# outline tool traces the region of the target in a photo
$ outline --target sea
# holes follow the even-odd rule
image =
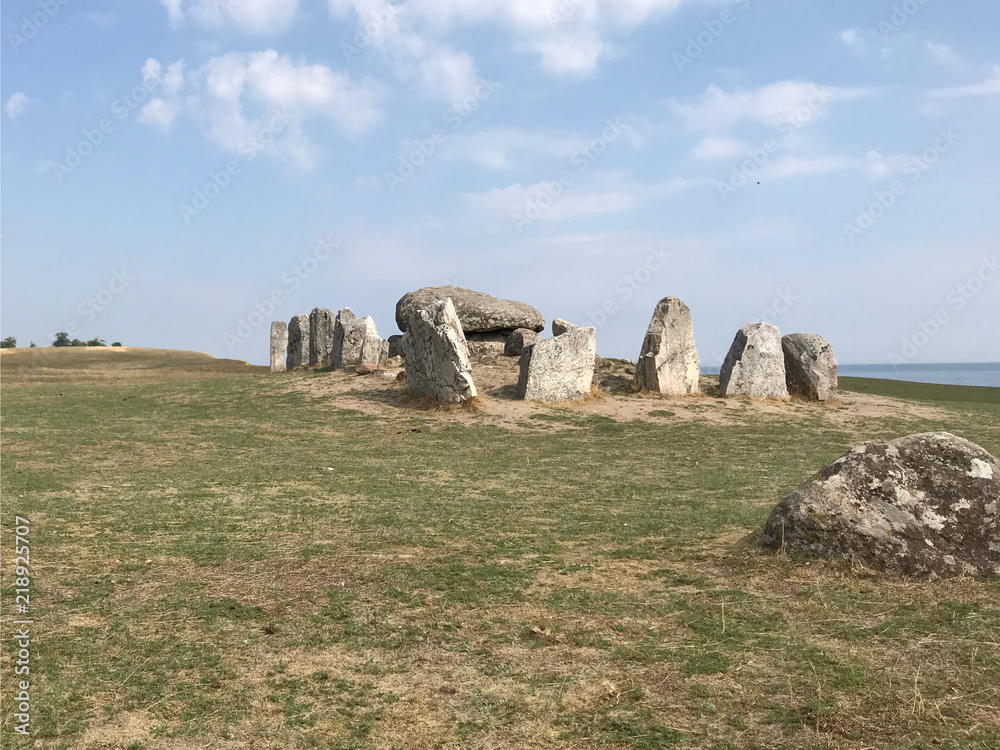
[[[1000,363],[935,363],[933,364],[863,364],[855,365],[843,364],[838,367],[839,376],[885,379],[914,382],[940,384],[995,387],[1000,388]],[[718,374],[720,367],[702,367],[705,374]]]

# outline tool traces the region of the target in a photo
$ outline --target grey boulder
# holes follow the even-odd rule
[[[288,339],[286,361],[286,367],[290,369],[308,364],[310,347],[310,330],[309,315],[294,315],[289,322],[287,328]]]
[[[404,355],[405,379],[409,392],[418,397],[430,398],[443,403],[459,403],[473,399],[478,395],[471,374],[471,363],[464,333],[453,303],[450,298],[432,304],[426,309],[414,311],[410,317],[401,343]]]
[[[595,370],[596,348],[596,328],[575,328],[551,339],[542,339],[526,347],[521,356],[517,395],[519,399],[556,403],[580,399],[590,395]]]
[[[720,371],[720,392],[725,396],[742,395],[758,398],[788,398],[783,353],[780,334],[776,327],[767,323],[752,323],[746,325],[738,331]]]
[[[361,352],[362,346],[367,338],[378,338],[377,330],[373,319],[369,316],[359,319],[350,308],[343,308],[337,314],[334,326],[333,341],[330,362],[334,369],[338,369],[348,365],[355,365],[361,362]]]
[[[310,328],[309,351],[309,365],[320,365],[329,365],[333,339],[334,323],[334,313],[329,309],[315,308],[311,312],[309,318]]]
[[[424,288],[405,294],[397,303],[395,316],[397,325],[401,331],[406,332],[412,315],[418,310],[425,309],[447,298],[451,299],[465,334],[503,331],[506,335],[518,328],[527,328],[539,332],[545,328],[545,320],[535,308],[523,302],[502,299],[478,292],[454,286]]]
[[[389,345],[389,356],[390,358],[402,356],[401,343],[402,335],[398,334],[394,334],[389,336],[387,340]]]
[[[282,321],[272,321],[270,331],[270,372],[281,372],[286,370],[286,365],[285,360],[288,341],[288,335],[287,324]]]
[[[860,444],[807,481],[774,509],[764,527],[763,542],[766,547],[807,555],[854,560],[875,568],[908,576],[940,578],[962,575],[982,577],[1000,574],[1000,463],[981,447],[944,431],[910,436],[887,442],[879,441]]]
[[[700,360],[694,338],[692,318],[690,310],[682,301],[674,297],[666,297],[657,304],[645,336],[634,374],[634,382],[641,389],[668,395],[687,395],[699,392]]]
[[[781,339],[786,373],[786,383],[789,393],[801,395],[812,400],[824,401],[836,399],[838,391],[838,364],[832,347],[828,341],[819,335],[806,333],[796,333],[785,336]]]
[[[377,335],[366,335],[362,342],[359,350],[358,359],[358,364],[373,364],[381,367],[385,365],[389,357],[389,342],[382,339]]]
[[[520,328],[512,332],[506,339],[503,354],[509,357],[521,356],[526,346],[533,344],[543,339],[537,332],[529,329]]]
[[[552,333],[554,337],[562,334],[578,327],[568,321],[557,318],[552,320]]]

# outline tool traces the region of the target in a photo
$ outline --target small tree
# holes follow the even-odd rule
[[[122,346],[121,342],[113,342],[111,346],[114,347],[122,347]]]
[[[62,347],[71,346],[72,343],[67,332],[57,332],[53,341],[52,344],[53,347]]]
[[[37,348],[37,346],[35,342],[33,341],[31,341],[29,347],[30,348]]]
[[[100,338],[95,338],[86,342],[86,346],[107,346],[106,342]]]
[[[83,347],[87,346],[87,343],[79,339],[73,339],[70,343],[71,346],[78,347]]]
[[[3,339],[0,343],[0,348],[16,348],[16,338],[12,336]]]

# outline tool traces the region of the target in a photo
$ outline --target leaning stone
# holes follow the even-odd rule
[[[309,315],[295,315],[290,320],[287,327],[288,338],[286,362],[287,370],[308,364],[310,345],[310,332]]]
[[[287,324],[282,321],[275,321],[271,323],[270,334],[270,372],[281,372],[286,370],[286,365],[285,360],[288,342],[288,335]]]
[[[825,401],[835,399],[838,392],[838,364],[832,347],[828,341],[819,335],[806,333],[797,333],[784,336],[782,342],[786,375],[786,385],[790,393],[802,395],[811,400]]]
[[[419,397],[429,397],[444,403],[458,403],[474,399],[478,394],[471,375],[471,367],[466,339],[452,301],[446,299],[411,315],[402,342],[405,366],[405,378],[410,392]]]
[[[552,322],[552,332],[554,337],[573,329],[579,328],[577,326],[563,319],[555,318]]]
[[[788,398],[785,376],[784,358],[779,330],[774,326],[766,323],[750,323],[739,330],[723,364],[720,374],[720,392],[726,396],[743,395],[759,398]]]
[[[699,392],[700,360],[695,343],[690,309],[680,300],[674,297],[666,297],[657,304],[643,342],[640,355],[634,371],[634,382],[641,389],[668,395],[687,395]]]
[[[509,357],[521,356],[526,346],[540,341],[542,337],[536,332],[529,329],[520,328],[514,331],[507,337],[503,354]]]
[[[1000,574],[1000,462],[979,446],[946,432],[913,435],[888,442],[878,441],[860,444],[807,481],[774,509],[764,527],[763,545],[795,553],[857,561],[871,567],[915,577],[992,576]]]
[[[310,315],[310,336],[309,365],[329,365],[333,341],[334,315],[330,309],[314,308]]]
[[[590,395],[593,380],[596,351],[596,328],[578,328],[551,339],[542,339],[526,347],[520,359],[520,369],[517,391],[518,399],[556,403],[584,398]]]
[[[406,331],[412,314],[447,298],[451,298],[465,335],[476,332],[512,331],[518,328],[527,328],[537,331],[544,330],[545,318],[533,307],[523,302],[502,299],[478,292],[453,286],[423,288],[406,294],[396,304],[396,323],[401,331]]]

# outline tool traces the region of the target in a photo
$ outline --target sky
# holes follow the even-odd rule
[[[1000,144],[1000,5],[993,0],[836,0],[324,0],[9,0],[0,10],[1,336],[46,346],[57,331],[129,345],[197,350],[259,364],[268,362],[269,323],[320,307],[372,315],[383,338],[397,332],[393,312],[398,297],[418,287],[452,284],[527,302],[546,315],[597,327],[599,354],[636,359],[656,301],[674,295],[690,306],[703,366],[720,365],[738,328],[759,320],[829,338],[841,363],[1000,362]]]

